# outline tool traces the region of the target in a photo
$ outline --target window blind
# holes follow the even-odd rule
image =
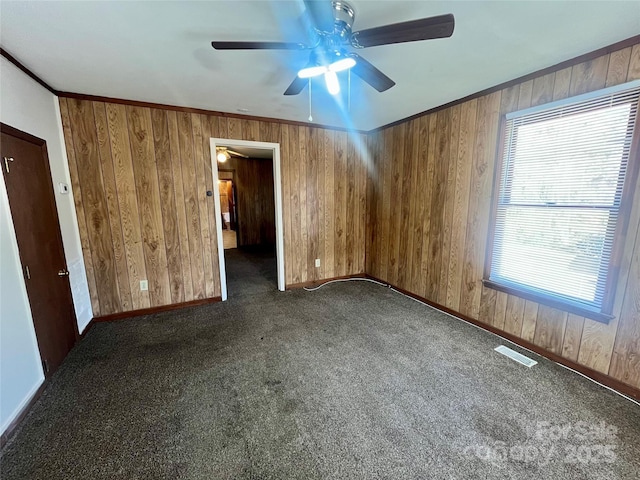
[[[489,279],[504,285],[575,304],[583,308],[599,312],[603,309],[614,241],[640,95],[640,84],[635,83],[601,92],[511,114],[507,118],[503,148],[502,170],[498,196]]]

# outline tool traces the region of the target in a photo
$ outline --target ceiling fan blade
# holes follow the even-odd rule
[[[366,60],[357,54],[350,55],[356,60],[356,65],[351,68],[351,71],[378,91],[382,92],[387,90],[395,85],[395,82]]]
[[[334,28],[334,18],[332,10],[332,5],[330,0],[304,0],[307,10],[314,24],[317,29],[326,32],[333,32]]]
[[[211,43],[213,48],[217,50],[305,50],[311,48],[301,43],[275,42],[257,42],[235,41],[212,41]]]
[[[296,77],[284,93],[284,95],[298,95],[307,85],[309,81],[308,79],[303,79],[297,76]]]
[[[235,151],[233,150],[227,149],[227,152],[232,155],[235,156],[237,156],[243,158],[249,158],[249,156]]]
[[[359,48],[399,43],[427,40],[432,39],[449,37],[453,34],[455,22],[453,14],[446,14],[427,18],[393,24],[354,32],[351,37],[351,42],[354,47]]]

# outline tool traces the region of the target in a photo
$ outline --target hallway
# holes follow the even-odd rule
[[[277,273],[275,249],[271,247],[248,247],[224,250],[226,268],[227,284],[228,298],[236,298],[248,295],[253,295],[277,290]]]

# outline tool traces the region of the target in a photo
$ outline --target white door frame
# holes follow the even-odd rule
[[[273,163],[276,236],[276,245],[278,290],[285,291],[284,242],[281,171],[280,158],[280,147],[278,143],[252,141],[216,138],[211,137],[210,144],[214,193],[214,206],[216,225],[220,274],[221,294],[222,301],[227,300],[226,273],[222,232],[220,195],[219,188],[218,163],[216,157],[216,145],[232,147],[246,147],[272,150]]]

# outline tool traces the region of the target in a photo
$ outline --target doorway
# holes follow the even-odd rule
[[[227,299],[227,293],[234,295],[241,289],[244,294],[272,289],[284,290],[284,245],[282,221],[282,198],[280,174],[280,158],[279,145],[272,143],[212,138],[211,142],[215,213],[218,220],[217,229],[222,301]],[[224,147],[236,153],[220,163],[216,157],[217,147]]]
[[[238,223],[237,218],[238,214],[237,209],[237,189],[235,177],[235,170],[226,168],[224,169],[219,169],[219,178],[218,185],[220,193],[221,216],[224,250],[234,249],[238,247]]]
[[[49,377],[59,367],[79,336],[64,253],[45,141],[9,126],[1,124],[1,145],[2,167],[27,293],[45,377]]]

